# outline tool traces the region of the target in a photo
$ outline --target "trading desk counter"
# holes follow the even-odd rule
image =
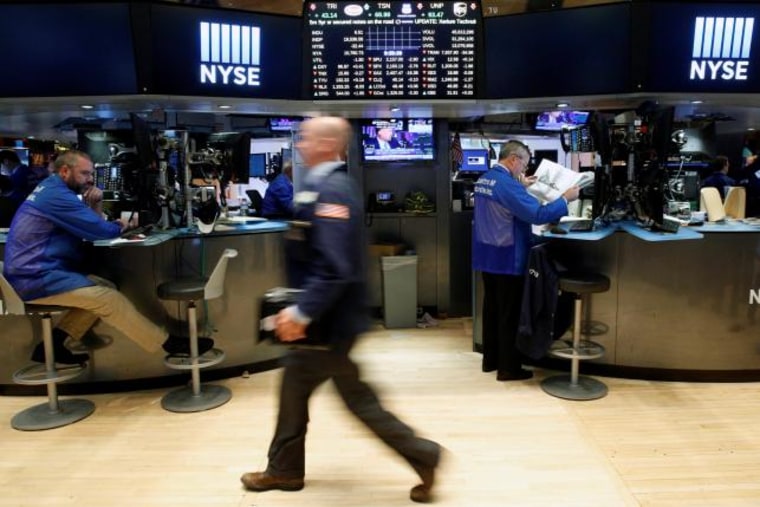
[[[619,227],[616,232],[598,241],[578,241],[567,235],[558,240],[551,239],[551,253],[565,265],[607,275],[611,280],[610,291],[590,297],[588,319],[594,323],[593,328],[608,331],[592,338],[606,347],[606,355],[595,364],[584,363],[585,371],[630,377],[677,380],[760,380],[760,233],[758,225],[733,222],[681,229],[684,241],[676,241],[664,234],[669,241],[647,240],[639,234],[631,234],[630,227]]]
[[[226,358],[220,365],[203,371],[203,380],[232,376],[273,367],[282,353],[280,347],[254,344],[255,331],[258,327],[258,300],[269,288],[286,285],[282,238],[289,225],[282,222],[267,222],[218,224],[213,233],[201,234],[194,230],[151,231],[147,237],[161,240],[118,244],[97,243],[111,248],[91,247],[93,271],[113,281],[144,315],[176,334],[187,335],[184,304],[158,300],[155,288],[162,282],[184,275],[204,274],[208,276],[225,248],[236,248],[240,254],[229,261],[223,296],[198,305],[199,334],[214,338],[217,346],[225,352]],[[186,383],[190,375],[164,367],[162,351],[151,355],[105,324],[98,323],[94,330],[101,336],[114,338],[109,346],[92,352],[88,374],[58,386],[62,392],[103,392],[175,385]],[[39,389],[12,384],[12,373],[28,363],[32,350],[40,338],[33,335],[31,322],[24,316],[2,316],[3,358],[0,362],[0,393],[19,394],[34,392],[44,393],[44,386]],[[4,251],[4,237],[0,245],[0,259]]]

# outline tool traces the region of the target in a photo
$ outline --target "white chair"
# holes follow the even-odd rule
[[[3,302],[2,315],[22,315],[41,320],[42,328],[42,338],[45,351],[45,364],[36,364],[22,368],[13,374],[13,382],[24,385],[47,385],[48,402],[30,407],[15,415],[11,421],[12,428],[29,431],[51,429],[67,425],[85,418],[94,412],[95,406],[91,401],[84,399],[71,399],[59,400],[57,392],[57,383],[69,380],[77,377],[86,371],[86,366],[78,365],[62,366],[56,369],[52,336],[52,317],[65,312],[69,308],[61,306],[28,304],[22,300],[2,274],[4,264],[0,261],[0,292]]]
[[[716,222],[724,219],[726,215],[722,200],[719,191],[713,187],[705,187],[700,190],[700,211],[705,211],[707,215],[707,220],[711,222]]]
[[[163,300],[187,301],[187,318],[189,330],[190,356],[168,355],[165,359],[165,365],[171,369],[191,371],[192,382],[190,387],[184,387],[168,393],[162,398],[162,408],[175,412],[195,412],[217,408],[231,399],[231,391],[224,386],[212,385],[200,385],[200,369],[220,364],[226,356],[222,350],[215,348],[199,356],[196,314],[196,301],[218,298],[223,294],[228,259],[238,256],[237,250],[225,248],[210,277],[182,278],[163,283],[157,287],[158,297]]]
[[[746,217],[746,189],[743,187],[729,187],[724,202],[724,211],[728,217],[736,219],[742,219]]]

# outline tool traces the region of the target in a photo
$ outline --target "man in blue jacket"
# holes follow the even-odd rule
[[[286,162],[281,171],[269,184],[266,190],[262,203],[262,216],[266,218],[291,218],[293,213],[293,194],[292,171],[292,163]]]
[[[86,153],[70,150],[56,158],[54,173],[41,182],[18,209],[11,224],[5,248],[4,275],[22,299],[30,303],[66,306],[71,308],[53,331],[54,348],[56,363],[75,364],[88,360],[87,354],[72,354],[63,344],[69,337],[79,341],[100,318],[149,352],[155,352],[163,346],[165,351],[175,354],[189,353],[188,339],[168,336],[167,332],[141,315],[127,298],[117,291],[109,281],[87,274],[83,252],[83,240],[92,241],[118,237],[129,225],[117,220],[109,223],[77,196],[92,186],[94,171],[92,160]],[[45,362],[44,347],[40,343],[33,352],[32,360]],[[207,351],[214,343],[206,337],[199,345],[200,353]]]
[[[331,379],[350,411],[381,439],[409,463],[422,479],[422,483],[411,489],[410,498],[418,503],[431,501],[435,470],[439,461],[441,449],[437,443],[416,436],[413,430],[384,408],[372,388],[360,379],[359,368],[348,355],[359,334],[367,329],[368,321],[366,302],[366,244],[364,240],[363,207],[359,192],[348,175],[343,161],[352,130],[345,119],[333,117],[319,117],[302,122],[297,147],[308,169],[303,190],[295,196],[295,219],[310,226],[290,230],[285,242],[292,287],[303,289],[294,305],[277,313],[275,332],[281,341],[294,342],[306,336],[311,322],[317,321],[330,346],[329,350],[293,349],[285,356],[277,424],[268,454],[268,465],[265,471],[244,474],[240,479],[247,489],[255,491],[279,490],[296,491],[304,487],[305,463],[305,440],[307,431],[309,399],[315,388]]]
[[[504,144],[501,149],[498,163],[478,179],[474,189],[475,195],[472,264],[474,270],[482,272],[484,287],[482,338],[483,359],[481,368],[485,372],[497,371],[497,380],[502,381],[529,379],[533,373],[522,368],[520,354],[516,347],[525,271],[532,240],[531,225],[555,222],[568,213],[567,203],[578,198],[579,187],[571,187],[558,199],[544,206],[526,190],[526,186],[535,182],[534,177],[526,177],[525,173],[530,160],[530,149],[522,142],[514,140]]]

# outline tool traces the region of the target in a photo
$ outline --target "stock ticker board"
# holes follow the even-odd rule
[[[307,2],[304,6],[305,33],[304,38],[310,97],[315,100],[414,99],[473,99],[477,97],[482,16],[479,2],[355,2],[339,1],[335,2]]]

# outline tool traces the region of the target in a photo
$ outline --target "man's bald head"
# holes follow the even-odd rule
[[[300,125],[300,138],[296,146],[307,166],[312,167],[320,163],[330,161],[343,160],[353,131],[348,121],[339,117],[326,116],[309,119]]]

